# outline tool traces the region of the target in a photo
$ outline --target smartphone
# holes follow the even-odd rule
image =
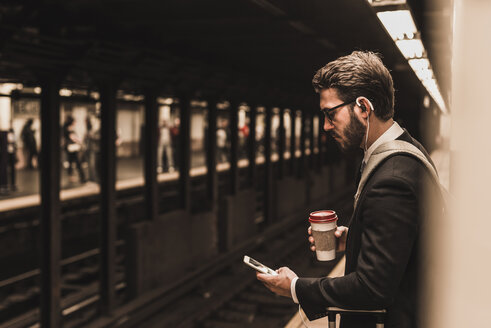
[[[246,264],[257,271],[261,273],[273,275],[278,275],[278,273],[270,268],[266,266],[261,263],[250,257],[245,255],[243,260],[245,264]]]

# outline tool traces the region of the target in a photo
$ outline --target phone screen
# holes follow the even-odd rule
[[[262,273],[270,274],[273,275],[277,275],[277,272],[268,267],[264,265],[258,261],[248,256],[244,256],[244,263],[245,263],[258,271]]]

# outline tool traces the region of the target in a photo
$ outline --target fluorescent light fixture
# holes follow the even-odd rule
[[[418,33],[410,10],[405,0],[367,0],[373,7],[377,7],[377,16],[398,47],[401,52],[407,60],[413,70],[428,92],[443,112],[447,111],[428,59],[421,57],[425,56],[425,48],[420,38],[416,36]],[[399,5],[399,10],[391,10],[395,5]]]
[[[402,5],[406,4],[406,0],[368,0],[369,3],[373,6],[380,6],[397,5]]]
[[[409,63],[412,68],[415,72],[420,70],[429,69],[430,65],[429,60],[426,58],[420,58],[418,59],[412,59],[408,60]]]
[[[424,53],[424,47],[420,39],[413,39],[411,40],[397,40],[396,43],[397,46],[400,50],[406,59],[422,57]]]
[[[415,72],[418,77],[421,81],[429,80],[433,78],[433,71],[430,69],[425,69],[423,70],[419,70]]]
[[[416,27],[413,20],[412,16],[409,10],[397,10],[395,11],[386,11],[378,12],[377,15],[384,26],[388,32],[391,36],[393,40],[412,39],[415,35],[417,31]]]

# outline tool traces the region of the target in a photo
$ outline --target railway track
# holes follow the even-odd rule
[[[204,280],[190,292],[177,299],[144,322],[139,322],[138,327],[149,328],[171,327],[176,328],[213,328],[284,327],[299,308],[288,298],[276,296],[268,290],[256,279],[254,271],[242,264],[242,256],[238,256],[233,263],[208,279]],[[318,276],[327,275],[343,255],[339,253],[335,261],[321,263],[316,260],[314,254],[310,252],[306,236],[307,222],[300,222],[299,224],[285,231],[270,242],[265,242],[252,250],[248,254],[269,266],[275,268],[282,266],[288,266],[301,276]],[[349,218],[352,206],[349,196],[343,201],[340,217]]]
[[[273,327],[280,326],[295,313],[296,308],[289,299],[274,296],[256,280],[254,272],[242,263],[242,256],[247,253],[272,267],[287,265],[302,275],[325,275],[333,264],[328,267],[316,264],[308,248],[306,237],[307,222],[296,219],[298,223],[278,234],[270,231],[258,235],[239,251],[221,255],[214,263],[203,265],[196,273],[183,273],[183,279],[175,283],[165,294],[165,300],[159,303],[161,307],[152,306],[142,315],[115,322],[97,324],[93,327],[237,327]],[[99,274],[98,259],[99,253],[98,249],[91,249],[62,260],[62,307],[63,327],[84,327],[100,315],[99,310],[98,278]],[[0,284],[0,328],[37,327],[39,318],[39,269],[34,269],[4,280]],[[118,241],[117,273],[117,295],[119,304],[124,304],[126,297],[124,242]],[[352,207],[350,193],[346,193],[341,206],[337,204],[336,208],[342,208],[340,217],[348,218]]]

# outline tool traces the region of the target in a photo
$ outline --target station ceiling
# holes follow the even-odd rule
[[[189,90],[194,92],[238,96],[254,95],[280,105],[284,103],[302,104],[316,102],[311,85],[311,78],[316,70],[338,56],[347,54],[356,49],[372,50],[381,53],[386,64],[392,70],[398,91],[422,89],[419,81],[381,24],[367,0],[166,0],[95,0],[35,1],[4,0],[0,5],[0,80],[35,84],[39,79],[56,75],[63,78],[63,85],[96,89],[98,81],[110,78],[119,81],[121,89],[136,90],[157,85],[165,92],[172,93]],[[450,6],[449,1],[408,0],[445,98],[448,94],[448,79],[450,60]]]

